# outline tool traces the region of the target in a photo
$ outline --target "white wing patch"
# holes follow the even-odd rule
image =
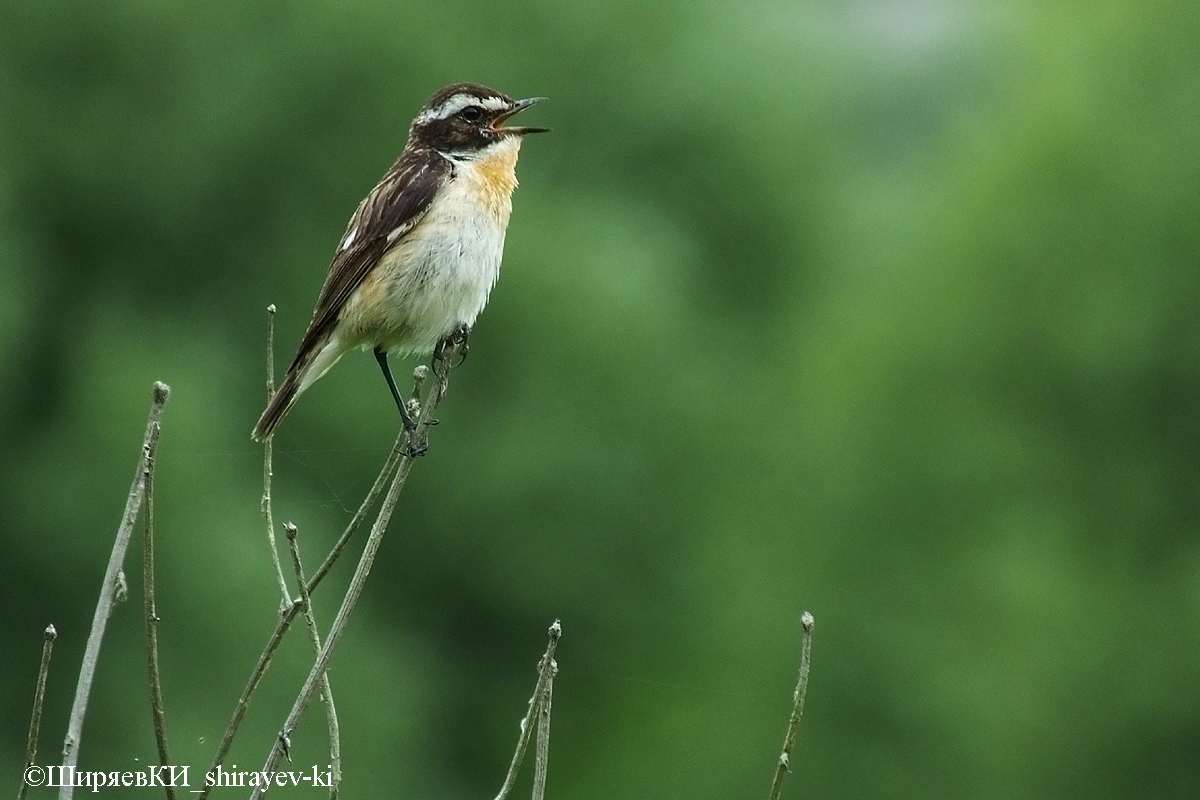
[[[346,237],[339,248],[339,252],[342,252],[348,249],[353,243],[357,235],[357,228],[353,228]]]

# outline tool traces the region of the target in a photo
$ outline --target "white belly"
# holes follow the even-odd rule
[[[489,294],[497,279],[502,257],[506,226],[478,204],[455,196],[462,191],[453,185],[445,198],[439,198],[413,234],[386,253],[378,268],[385,277],[380,323],[383,344],[387,349],[408,352],[428,352],[444,337],[462,325],[472,326],[486,304]]]
[[[357,343],[402,354],[430,352],[442,338],[463,325],[472,326],[484,307],[498,276],[511,206],[511,186],[494,186],[495,159],[502,158],[514,166],[519,139],[512,138],[513,145],[485,160],[455,164],[455,177],[440,190],[420,224],[386,253],[347,306],[346,322],[353,319]]]

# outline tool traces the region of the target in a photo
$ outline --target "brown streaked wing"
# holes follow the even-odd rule
[[[311,321],[290,369],[294,370],[320,346],[334,326],[344,305],[387,249],[408,235],[422,219],[436,193],[451,171],[450,163],[436,151],[422,148],[406,150],[359,206],[349,222],[318,298]],[[352,229],[357,232],[350,247],[339,249]],[[401,230],[389,242],[387,237],[397,229]]]

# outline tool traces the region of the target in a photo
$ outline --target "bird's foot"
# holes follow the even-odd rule
[[[434,373],[438,373],[438,368],[444,364],[448,364],[451,368],[459,366],[464,363],[470,351],[469,340],[472,329],[464,323],[442,339],[434,349],[433,358]],[[458,358],[457,364],[448,361],[457,350]]]
[[[428,437],[423,429],[419,429],[409,432],[408,441],[403,451],[403,455],[408,458],[413,459],[425,455],[428,450]]]

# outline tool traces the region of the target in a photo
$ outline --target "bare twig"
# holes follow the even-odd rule
[[[267,322],[266,367],[266,385],[268,397],[268,402],[272,397],[275,390],[274,379],[274,318],[277,310],[275,304],[269,304],[266,310],[268,315]]]
[[[105,629],[117,595],[119,581],[118,577],[142,500],[145,487],[145,468],[147,460],[153,458],[158,442],[162,412],[170,391],[166,384],[156,382],[153,389],[153,399],[138,465],[135,476],[106,570],[86,646],[64,744],[63,769],[72,769],[78,764],[78,752],[87,705]],[[69,780],[59,791],[60,800],[70,800],[74,793]]]
[[[285,579],[274,532],[271,488],[273,473],[273,450],[272,437],[267,437],[264,443],[263,492],[260,503],[260,509],[264,519],[272,562],[282,599],[281,611],[290,606],[292,602]],[[266,381],[266,391],[268,404],[275,393],[274,372],[274,323],[276,307],[272,304],[267,307]]]
[[[289,544],[289,550],[303,605],[303,612],[313,651],[314,657],[320,654],[321,643],[309,592],[307,587],[300,553],[296,526],[288,522],[285,526],[285,534]],[[321,675],[321,693],[325,701],[328,732],[330,744],[331,772],[330,800],[336,800],[340,789],[341,772],[340,741],[338,718],[327,671]]]
[[[401,492],[413,465],[414,457],[409,454],[410,447],[406,445],[395,475],[375,521],[345,596],[325,641],[279,733],[263,768],[263,772],[274,772],[290,744],[290,737],[316,691],[320,677],[326,670],[332,654],[338,645],[367,580],[376,554]],[[423,443],[434,414],[445,395],[453,356],[451,352],[446,358],[434,360],[440,367],[436,369],[436,380],[422,409],[417,426],[411,437],[414,442]],[[263,792],[262,787],[255,787],[250,800],[259,800]]]
[[[537,739],[535,753],[535,769],[533,779],[532,800],[543,800],[545,793],[545,786],[548,768],[548,753],[550,737],[551,710],[553,689],[553,680],[557,673],[557,664],[551,659],[550,666],[550,673],[547,679],[545,690],[540,703],[538,718]]]
[[[45,690],[56,631],[53,625],[48,625],[44,632],[44,642],[37,680],[34,701],[28,734],[25,761],[22,771],[22,781],[18,793],[18,800],[22,800],[26,795],[29,785],[26,780],[27,770],[33,765],[36,758]]]
[[[223,764],[253,696],[268,668],[290,625],[303,606],[303,600],[297,597],[279,616],[275,629],[261,653],[244,689],[235,705],[234,711],[220,742],[210,767],[209,773],[216,773],[217,769]],[[198,800],[205,800],[211,787],[206,786],[198,793]]]
[[[143,565],[144,579],[144,614],[147,649],[147,662],[152,718],[160,765],[166,767],[172,765],[168,749],[158,656],[157,625],[159,620],[156,609],[155,592],[154,545],[154,498],[153,489],[155,458],[153,453],[147,453],[143,472],[144,492],[144,508],[143,512],[144,528]],[[164,786],[168,800],[176,800],[173,783],[167,782]]]
[[[243,691],[239,698],[210,767],[210,773],[222,765],[236,735],[249,704],[268,668],[276,650],[302,606],[302,598],[296,598],[290,605],[281,610],[276,626],[263,649]],[[313,593],[321,579],[326,575],[350,539],[360,526],[374,504],[399,460],[407,440],[406,436],[402,431],[366,498],[322,565],[307,583],[308,594]],[[210,787],[205,786],[199,794],[197,800],[206,800]]]
[[[548,754],[549,710],[548,706],[549,696],[548,691],[557,668],[554,659],[554,654],[562,632],[560,621],[556,620],[548,630],[549,640],[546,651],[539,663],[539,676],[527,712],[520,725],[520,737],[507,775],[495,800],[505,800],[513,788],[532,733],[535,719],[540,713],[544,702],[546,706],[545,747]],[[545,764],[544,759],[542,763],[543,770],[542,783],[544,789],[544,768]],[[539,735],[539,751],[544,748]]]
[[[778,762],[771,788],[769,800],[776,800],[780,797],[784,777],[790,770],[790,755],[794,746],[803,712],[810,665],[812,632],[815,622],[813,616],[808,612],[804,612],[801,617],[802,635],[802,649],[798,680],[794,695],[793,707],[782,752]]]

